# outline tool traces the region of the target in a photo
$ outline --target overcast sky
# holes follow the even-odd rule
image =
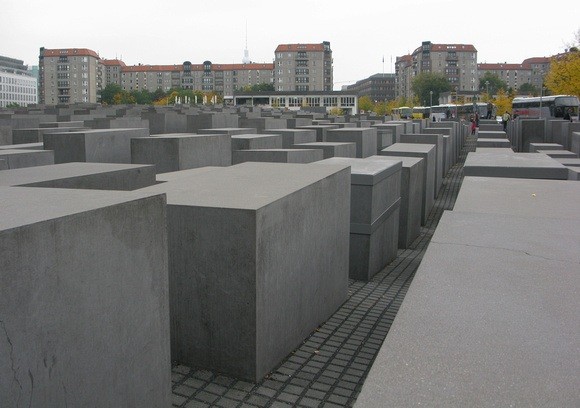
[[[351,1],[337,0],[315,1],[236,0],[142,1],[102,0],[88,2],[76,0],[0,0],[0,55],[19,59],[30,65],[38,65],[39,48],[88,48],[97,52],[103,59],[121,58],[126,64],[180,64],[187,60],[195,64],[208,60],[214,63],[241,63],[246,41],[246,23],[248,48],[252,62],[272,62],[277,44],[330,42],[333,53],[335,90],[376,73],[393,72],[396,57],[409,54],[424,41],[435,43],[473,44],[478,51],[478,62],[495,63],[499,62],[520,63],[526,58],[549,56],[564,51],[580,27],[580,7],[577,0],[562,0],[550,2],[514,1],[401,0]]]

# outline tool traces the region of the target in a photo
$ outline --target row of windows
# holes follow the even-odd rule
[[[22,102],[35,103],[37,102],[37,98],[36,94],[32,95],[26,95],[14,93],[6,92],[0,92],[0,100],[4,101],[13,102],[18,102],[16,103]]]
[[[7,84],[18,85],[36,87],[38,81],[30,79],[26,78],[17,78],[2,76],[0,76],[0,84]]]
[[[0,85],[0,91],[12,92],[20,94],[32,94],[36,95],[37,91],[36,87],[27,87],[12,85]]]

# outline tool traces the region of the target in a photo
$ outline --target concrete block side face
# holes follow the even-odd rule
[[[405,224],[407,229],[406,232],[406,246],[400,248],[408,248],[413,241],[420,235],[421,216],[423,205],[423,201],[422,197],[425,186],[424,170],[425,166],[424,160],[410,169],[409,177],[408,181],[409,185],[406,194],[408,201],[406,208],[408,213]],[[401,240],[399,242],[401,245]]]
[[[68,135],[64,133],[60,134],[45,134],[43,138],[44,148],[46,150],[50,150],[54,151],[54,163],[56,164],[72,162],[87,162],[87,152],[85,144],[85,140],[83,136],[75,133]]]
[[[163,196],[156,196],[33,224],[0,232],[0,271],[0,321],[0,406],[7,406],[148,406],[169,406],[171,399],[167,257],[167,240],[165,222],[165,200]],[[139,373],[130,377],[127,372]]]
[[[152,137],[148,138],[134,138],[130,140],[131,150],[131,163],[136,164],[150,164],[155,165],[155,172],[160,173],[172,172],[180,170],[179,161],[179,144],[178,139],[164,139]]]
[[[221,372],[239,378],[254,379],[256,370],[256,298],[256,237],[255,212],[230,209],[178,206],[170,205],[168,209],[170,305],[171,311],[171,345],[172,359],[184,364]]]
[[[221,134],[217,135],[201,135],[181,140],[182,146],[179,152],[180,156],[180,170],[209,166],[229,166],[232,164],[231,145],[231,136],[227,134]]]
[[[399,170],[375,185],[372,197],[372,211],[373,217],[370,224],[374,223],[385,211],[401,197],[401,170]]]
[[[138,137],[148,137],[149,133],[147,129],[125,129],[122,131],[109,131],[105,130],[97,133],[87,133],[85,136],[87,162],[114,163],[122,163],[131,164],[131,139]]]
[[[346,168],[300,190],[258,211],[257,266],[257,367],[256,380],[261,378],[295,348],[311,332],[334,313],[347,298],[348,284],[348,261],[350,204],[350,170]]]
[[[42,166],[54,164],[54,151],[35,151],[29,150],[25,151],[21,150],[16,154],[3,154],[0,150],[0,158],[4,159],[6,163],[6,169],[17,169],[31,167]],[[8,149],[6,152],[10,152]]]

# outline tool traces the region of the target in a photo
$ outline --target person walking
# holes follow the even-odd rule
[[[507,132],[507,125],[511,117],[510,113],[507,110],[502,116],[502,120],[503,130]]]

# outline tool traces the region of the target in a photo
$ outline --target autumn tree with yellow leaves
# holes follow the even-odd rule
[[[550,68],[545,78],[545,86],[555,95],[574,95],[580,97],[580,51],[572,49],[572,50],[562,55],[555,56],[551,59]]]

